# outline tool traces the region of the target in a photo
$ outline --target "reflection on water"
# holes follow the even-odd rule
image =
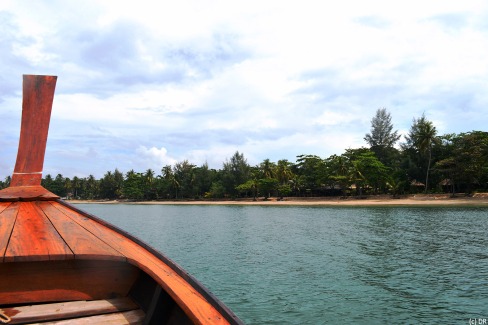
[[[310,324],[359,322],[364,324],[401,323],[466,323],[471,318],[488,318],[488,221],[487,210],[479,208],[338,208],[300,207],[115,205],[80,205],[80,207],[101,217],[132,233],[168,255],[207,286],[248,324]]]

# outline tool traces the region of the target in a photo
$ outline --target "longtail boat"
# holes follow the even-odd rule
[[[60,197],[41,186],[42,173],[50,119],[57,76],[24,75],[21,130],[16,163],[9,187],[0,191],[0,322],[12,324],[42,323],[61,324],[243,324],[238,317],[192,276],[167,257],[128,233],[64,201]]]

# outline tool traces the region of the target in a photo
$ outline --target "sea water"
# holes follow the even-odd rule
[[[192,274],[228,306],[247,324],[463,324],[487,322],[488,316],[488,208],[392,207],[351,208],[339,207],[299,207],[183,205],[78,204],[80,208],[100,217],[142,239],[175,261]]]

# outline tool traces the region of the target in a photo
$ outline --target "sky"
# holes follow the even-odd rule
[[[112,170],[144,172],[150,167],[159,175],[163,166],[186,160],[198,166],[206,163],[217,170],[237,151],[242,152],[250,165],[257,165],[265,159],[296,161],[296,155],[309,154],[324,157],[367,145],[363,137],[370,132],[372,118],[378,108],[386,108],[391,115],[394,128],[401,134],[407,134],[413,119],[424,115],[435,124],[439,134],[467,132],[474,130],[486,131],[488,119],[488,0],[435,0],[383,1],[273,0],[190,1],[58,0],[51,1],[1,0],[0,8],[0,179],[12,174],[17,151],[22,101],[22,74],[58,75],[43,174],[85,177],[91,174],[98,178]]]

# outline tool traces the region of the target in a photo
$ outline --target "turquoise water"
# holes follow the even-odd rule
[[[484,208],[409,208],[403,207],[359,208],[238,206],[118,205],[81,204],[77,206],[104,219],[137,236],[162,252],[182,266],[213,292],[247,324],[467,324],[470,319],[488,318],[488,210]]]

